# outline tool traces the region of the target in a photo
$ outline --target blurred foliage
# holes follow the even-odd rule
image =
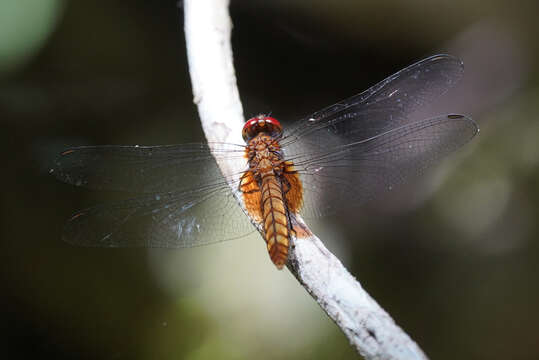
[[[358,357],[345,338],[286,270],[278,273],[270,263],[259,236],[202,248],[167,252],[73,248],[60,241],[62,225],[73,212],[117,195],[73,188],[55,181],[47,174],[48,164],[66,146],[89,144],[164,144],[203,140],[191,94],[182,33],[182,12],[173,0],[151,1],[0,0],[0,113],[3,162],[0,266],[3,352],[7,358],[102,359],[341,359]],[[464,82],[449,95],[442,111],[470,113],[482,128],[478,139],[427,175],[349,215],[325,219],[315,229],[328,243],[365,287],[433,359],[539,359],[539,241],[539,65],[537,1],[521,1],[518,6],[504,2],[454,1],[273,1],[232,1],[235,61],[246,116],[268,111],[285,120],[294,119],[362,90],[413,61],[437,52],[449,52],[464,59],[466,66]]]
[[[63,9],[63,0],[20,0],[16,1],[10,0],[4,0],[0,2],[0,76],[13,72],[22,67],[30,61],[44,45],[55,28],[58,20],[61,17]]]

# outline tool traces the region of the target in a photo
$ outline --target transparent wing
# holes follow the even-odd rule
[[[215,161],[208,144],[193,144],[170,145],[160,146],[93,146],[72,148],[65,151],[57,158],[51,171],[59,180],[75,185],[100,190],[108,190],[144,193],[150,193],[188,190],[204,184],[220,183],[224,181],[223,176],[218,170]],[[241,145],[227,144],[213,144],[215,156],[231,161],[236,161],[244,156],[245,147]],[[233,179],[238,174],[225,174],[227,179]]]
[[[75,185],[96,189],[104,189],[146,193],[142,196],[111,204],[98,206],[80,211],[69,220],[64,229],[64,240],[77,245],[111,247],[137,246],[178,248],[196,246],[245,236],[255,229],[237,203],[230,186],[238,186],[241,173],[222,175],[207,144],[179,145],[146,147],[140,146],[102,146],[73,148],[62,152],[51,172],[59,179]],[[226,144],[213,144],[217,156],[227,161],[236,161],[243,156],[244,150],[242,146]]]
[[[341,142],[354,142],[366,139],[415,121],[410,115],[421,106],[426,104],[438,97],[459,81],[463,72],[463,66],[461,60],[449,55],[434,55],[409,66],[382,81],[365,91],[312,114],[300,121],[288,131],[285,131],[281,145],[287,149],[287,154],[292,157],[305,152],[304,144],[309,144],[308,148],[311,152],[313,147],[323,149],[326,145],[325,137],[329,134],[338,136]]]
[[[445,115],[399,127],[373,137],[314,154],[308,157],[298,158],[295,163],[305,189],[303,214],[308,217],[315,217],[359,205],[371,199],[382,191],[389,191],[406,180],[421,173],[424,169],[438,162],[441,158],[459,148],[476,135],[478,128],[472,120],[462,115]]]
[[[190,192],[154,194],[111,204],[99,206],[80,211],[69,220],[64,229],[64,240],[75,245],[103,247],[138,247],[161,248],[179,248],[197,246],[238,238],[252,233],[255,229],[237,203],[228,185],[224,184]]]
[[[391,76],[365,91],[315,113],[299,122],[283,135],[282,143],[286,158],[294,162],[304,184],[304,216],[317,216],[334,212],[338,209],[358,205],[372,198],[381,191],[390,190],[410,177],[418,174],[424,169],[471,139],[478,131],[476,124],[469,118],[459,115],[446,115],[419,121],[413,117],[413,112],[445,92],[461,78],[463,69],[461,60],[448,55],[436,55],[415,63]]]

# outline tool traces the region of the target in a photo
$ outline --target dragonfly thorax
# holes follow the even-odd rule
[[[281,174],[284,165],[283,162],[283,156],[278,140],[264,132],[258,134],[253,138],[248,141],[248,145],[246,149],[246,156],[248,160],[249,167],[254,174],[256,179],[260,179],[261,176],[266,173],[273,172],[276,174]]]

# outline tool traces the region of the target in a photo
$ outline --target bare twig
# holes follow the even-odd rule
[[[423,352],[361,286],[336,257],[328,251],[316,236],[310,234],[306,237],[293,239],[288,268],[328,315],[342,330],[356,349],[367,359],[427,359]],[[186,40],[189,64],[194,96],[194,101],[197,105],[204,132],[209,142],[242,143],[241,132],[244,121],[242,107],[239,97],[233,65],[230,40],[232,27],[228,12],[228,0],[184,0]],[[238,173],[245,165],[240,162],[235,170],[230,169],[231,163],[219,163],[223,171]]]

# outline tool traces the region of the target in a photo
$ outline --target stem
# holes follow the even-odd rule
[[[308,231],[306,237],[292,239],[288,268],[328,315],[339,326],[351,343],[365,359],[428,359],[417,345],[392,319],[361,286],[359,282],[346,270],[342,264],[323,244],[317,237]],[[220,142],[242,144],[241,132],[244,121],[243,112],[236,83],[230,39],[232,26],[228,11],[229,0],[184,0],[186,44],[195,105],[197,105],[203,129],[209,143]],[[224,173],[238,173],[246,166],[241,160],[234,164],[217,161]],[[241,196],[237,196],[242,207]]]

